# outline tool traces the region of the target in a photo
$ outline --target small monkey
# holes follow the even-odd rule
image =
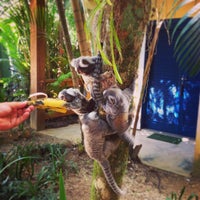
[[[130,133],[130,127],[132,120],[132,115],[130,114],[130,110],[131,94],[130,96],[128,91],[127,93],[127,89],[123,90],[117,87],[111,87],[104,91],[103,94],[104,103],[103,106],[102,106],[106,114],[106,119],[111,128],[115,131],[116,131],[119,136],[130,145],[134,147],[134,138]]]
[[[102,64],[103,66],[102,59],[100,53],[96,56],[90,56],[92,57],[86,56],[82,56],[71,61],[71,65],[74,67],[78,74],[80,74],[87,83],[86,82],[86,87],[89,92],[90,92],[92,97],[97,104],[98,105],[100,105],[103,97],[101,89],[100,76],[102,73]]]
[[[65,89],[60,92],[58,96],[61,99],[66,101],[67,108],[69,108],[79,115],[79,117],[81,124],[81,129],[83,133],[84,137],[84,143],[85,149],[89,157],[97,161],[101,167],[104,173],[106,179],[108,183],[112,189],[116,194],[120,195],[125,194],[117,185],[111,172],[110,165],[108,159],[109,156],[116,150],[120,143],[120,139],[113,131],[109,126],[106,121],[101,118],[100,117],[95,110],[95,103],[91,100],[87,100],[84,95],[82,95],[78,89],[68,88],[70,89]]]

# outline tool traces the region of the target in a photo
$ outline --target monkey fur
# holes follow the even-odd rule
[[[105,139],[104,135],[108,135],[112,134],[112,130],[109,127],[106,122],[99,117],[96,111],[94,111],[87,114],[80,116],[80,118],[84,135],[84,143],[85,149],[87,153],[90,157],[91,158],[97,161],[101,167],[104,173],[106,179],[108,183],[114,192],[119,195],[123,195],[124,191],[121,190],[116,183],[114,178],[111,172],[110,165],[108,159],[108,158],[117,148],[119,144],[119,140],[115,137],[109,140]]]
[[[100,118],[96,111],[92,111],[93,109],[95,110],[95,103],[91,100],[87,100],[84,95],[82,95],[78,89],[68,88],[70,89],[65,89],[60,92],[58,96],[61,99],[66,101],[67,108],[69,108],[79,115],[80,122],[84,137],[84,143],[85,149],[89,157],[97,161],[101,167],[104,173],[106,179],[108,183],[114,192],[119,195],[123,195],[125,193],[117,185],[111,172],[110,165],[108,159],[109,156],[116,150],[120,143],[120,139],[119,138],[108,125],[107,122]]]
[[[86,56],[82,56],[71,61],[71,65],[74,67],[76,72],[80,75],[81,75],[85,83],[86,89],[91,95],[94,100],[98,104],[96,105],[101,106],[103,95],[103,91],[108,88],[111,87],[116,86],[116,81],[112,72],[111,71],[107,71],[103,73],[102,72],[102,64],[103,66],[102,60],[100,54],[96,55],[98,56],[91,56],[93,57]]]
[[[133,147],[134,145],[134,137],[130,133],[130,127],[132,120],[132,116],[130,110],[129,110],[132,98],[132,93],[133,89],[127,88],[122,91],[117,85],[115,80],[104,78],[102,78],[102,60],[100,54],[91,57],[87,56],[82,56],[78,58],[72,60],[71,64],[75,69],[82,77],[86,77],[91,80],[92,80],[88,87],[93,99],[96,103],[100,111],[102,107],[106,114],[107,121],[111,128],[118,133],[122,140],[123,140]],[[104,73],[104,77],[105,75],[107,73]]]
[[[132,120],[132,115],[130,109],[130,107],[131,97],[127,91],[127,90],[124,91],[117,87],[113,87],[109,88],[103,92],[103,97],[104,101],[103,108],[106,114],[106,119],[108,123],[113,130],[117,132],[121,139],[128,143],[129,145],[133,147],[134,145],[134,138],[130,133],[131,124]]]
[[[88,90],[91,94],[92,98],[96,101],[97,105],[101,104],[102,98],[103,97],[102,94],[100,80],[100,76],[102,73],[102,62],[101,55],[99,54],[96,56],[90,57],[86,56],[82,56],[78,58],[72,60],[71,65],[74,67],[78,74],[79,74],[84,78],[88,80],[89,80],[89,84],[87,84],[87,88]]]
[[[102,61],[100,53],[96,56],[82,56],[72,60],[71,64],[75,69],[77,73],[81,75],[86,85],[85,86],[90,93],[92,97],[89,101],[78,89],[71,88],[62,90],[59,94],[59,98],[66,101],[67,107],[74,111],[79,117],[81,124],[81,128],[83,132],[85,149],[90,158],[94,159],[100,164],[108,183],[114,192],[119,195],[124,194],[124,193],[117,185],[112,175],[108,158],[119,145],[121,139],[128,143],[129,147],[133,148],[134,142],[134,137],[130,133],[132,118],[130,110],[130,105],[132,98],[132,91],[128,89],[122,90],[118,87],[112,72],[106,72],[102,73]],[[99,114],[102,109],[105,113],[102,115]]]

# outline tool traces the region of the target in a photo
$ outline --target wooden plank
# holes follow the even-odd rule
[[[199,102],[198,117],[197,123],[196,138],[195,146],[194,159],[193,171],[193,175],[197,177],[200,177],[200,95],[199,97]]]
[[[32,13],[33,19],[30,25],[30,45],[31,63],[31,67],[30,72],[31,80],[30,84],[31,84],[30,92],[32,93],[39,92],[44,92],[45,90],[45,74],[46,52],[46,43],[44,27],[44,20],[42,23],[41,18],[42,17],[39,18],[40,22],[41,23],[36,23],[36,22],[38,11],[45,8],[45,0],[31,0],[30,4],[30,8]],[[37,130],[41,130],[45,128],[45,122],[44,111],[36,109],[31,115],[30,120],[31,129],[32,128]],[[37,9],[40,8],[39,10]]]

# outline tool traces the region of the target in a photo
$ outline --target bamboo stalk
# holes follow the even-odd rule
[[[73,11],[75,22],[77,35],[78,41],[79,46],[80,50],[82,56],[91,56],[91,51],[90,44],[87,39],[86,34],[84,30],[84,15],[81,13],[80,4],[79,0],[71,0],[71,3]]]
[[[65,18],[64,4],[63,0],[56,0],[56,4],[57,6],[60,19],[64,35],[64,39],[67,53],[68,60],[71,61],[74,57],[73,58],[73,53],[70,37],[67,24],[66,17]],[[73,67],[70,66],[70,69],[72,73],[72,79],[74,87],[79,88],[79,82],[78,77]]]

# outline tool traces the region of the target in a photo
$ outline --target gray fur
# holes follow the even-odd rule
[[[130,113],[130,109],[131,95],[128,95],[127,91],[126,90],[124,91],[117,87],[111,87],[113,88],[109,88],[103,92],[104,101],[103,108],[106,113],[106,118],[108,123],[112,129],[118,133],[122,140],[126,141],[129,145],[133,146],[134,144],[134,138],[130,133],[130,126],[132,121],[132,117]]]
[[[58,94],[58,98],[59,98],[66,101],[66,107],[74,111],[77,115],[81,115],[87,113],[88,113],[96,109],[96,107],[95,103],[92,98],[88,100],[78,89],[72,88],[68,88],[70,89],[64,89]]]
[[[79,74],[84,78],[90,79],[90,84],[87,84],[88,91],[91,93],[93,99],[96,101],[97,105],[100,105],[103,97],[101,90],[100,76],[102,73],[102,61],[100,53],[96,56],[92,56],[90,57],[86,56],[82,56],[78,58],[72,60],[71,64],[75,69],[77,72]]]
[[[105,78],[106,74],[102,75],[102,60],[99,53],[97,56],[87,57],[82,56],[72,60],[71,64],[84,80],[87,90],[91,93],[92,99],[88,100],[76,89],[68,89],[60,92],[59,97],[67,102],[67,107],[71,109],[80,116],[81,128],[83,132],[85,149],[88,155],[99,163],[103,171],[108,183],[114,192],[119,195],[124,194],[124,193],[117,185],[111,172],[109,161],[107,159],[118,146],[119,144],[119,137],[133,147],[134,143],[134,139],[130,132],[130,127],[131,119],[129,107],[133,93],[128,88],[123,91],[117,87],[111,87],[112,85],[116,85],[114,80]],[[106,114],[106,119],[104,120],[99,116],[95,110],[99,111],[102,106]]]
[[[112,189],[116,194],[120,195],[125,194],[117,185],[111,172],[110,166],[108,158],[118,147],[120,142],[119,137],[115,134],[113,132],[108,125],[107,122],[100,118],[96,111],[91,111],[87,112],[87,109],[92,107],[89,106],[90,102],[81,94],[79,90],[70,88],[71,89],[64,89],[59,93],[59,97],[67,102],[67,107],[69,108],[78,114],[81,124],[81,128],[83,132],[84,138],[84,143],[85,149],[89,157],[97,161],[100,165],[104,173],[106,179],[108,183]]]

